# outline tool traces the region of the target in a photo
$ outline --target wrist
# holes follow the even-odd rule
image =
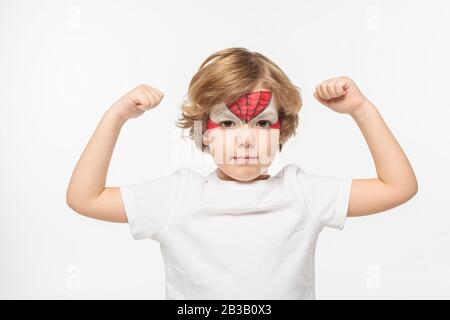
[[[125,118],[119,113],[115,110],[114,105],[113,105],[106,111],[105,116],[105,118],[107,118],[119,125],[122,126],[128,120]]]
[[[359,105],[360,106],[350,113],[349,114],[352,118],[356,119],[361,117],[362,116],[370,109],[374,107],[372,103],[368,100],[366,99]]]

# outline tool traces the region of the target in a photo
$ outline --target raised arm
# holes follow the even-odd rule
[[[138,117],[148,110],[153,108],[159,104],[163,97],[163,93],[158,89],[145,85],[140,85],[122,97],[106,111],[79,159],[73,172],[66,194],[66,201],[69,207],[78,213],[92,218],[106,221],[127,223],[127,219],[122,200],[119,187],[105,187],[106,178],[109,165],[115,145],[122,127],[129,119]]]
[[[318,85],[314,94],[316,99],[336,112],[349,114],[354,119],[361,131],[368,145],[376,168],[378,178],[353,179],[348,212],[348,216],[359,216],[377,213],[396,207],[412,198],[418,192],[418,183],[411,165],[401,147],[391,132],[377,109],[360,91],[354,82],[349,77],[340,77],[325,81]]]

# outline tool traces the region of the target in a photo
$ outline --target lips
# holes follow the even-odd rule
[[[240,157],[233,157],[233,159],[256,159],[259,157],[247,156],[244,156]]]

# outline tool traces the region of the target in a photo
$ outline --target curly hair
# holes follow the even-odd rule
[[[243,47],[235,47],[222,50],[212,54],[202,63],[190,82],[187,95],[181,106],[182,116],[176,121],[176,126],[184,130],[189,129],[189,138],[194,140],[198,148],[203,152],[205,148],[201,138],[206,128],[206,123],[212,106],[223,101],[232,101],[259,85],[263,86],[272,91],[272,95],[279,112],[280,126],[280,148],[295,133],[299,120],[298,113],[302,106],[301,90],[291,82],[287,75],[271,60],[258,52],[253,52]]]

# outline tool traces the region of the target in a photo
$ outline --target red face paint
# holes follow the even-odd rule
[[[262,112],[269,106],[272,96],[272,92],[268,91],[255,91],[257,92],[248,93],[238,98],[233,102],[226,105],[231,112],[240,119],[243,123],[247,123]],[[207,129],[212,129],[218,127],[218,124],[209,118],[208,117]],[[272,124],[267,128],[280,129],[280,123],[279,118],[276,123]]]

